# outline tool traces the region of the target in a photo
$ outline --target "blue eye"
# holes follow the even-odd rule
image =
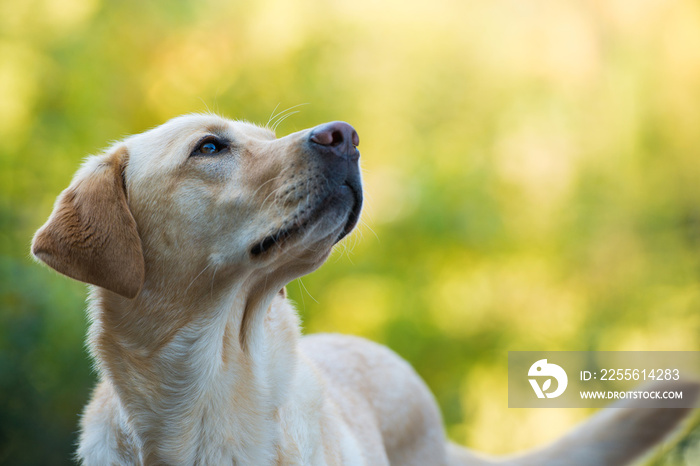
[[[204,154],[211,154],[217,152],[217,148],[215,144],[210,142],[209,143],[203,144],[200,149],[200,152]]]
[[[221,140],[213,136],[211,136],[206,138],[200,142],[192,153],[193,156],[202,155],[215,155],[227,149],[229,145],[228,141]]]

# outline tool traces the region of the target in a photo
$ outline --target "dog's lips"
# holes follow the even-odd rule
[[[362,196],[361,191],[352,186],[350,183],[346,182],[341,187],[341,189],[349,189],[353,196],[353,205],[342,232],[335,241],[337,243],[350,233],[358,223],[361,211],[362,203]]]
[[[266,237],[261,241],[256,243],[250,250],[251,255],[255,256],[259,256],[276,246],[280,246],[290,238],[295,236],[309,225],[319,218],[323,216],[325,210],[328,206],[328,199],[333,197],[338,194],[349,191],[353,199],[353,204],[349,212],[348,217],[339,236],[335,239],[334,244],[338,242],[351,232],[358,222],[361,210],[362,202],[362,198],[361,191],[346,181],[339,188],[335,193],[330,195],[306,216],[301,219],[296,221],[293,225],[282,228],[276,232]]]
[[[289,228],[285,228],[265,238],[251,248],[251,254],[254,256],[258,256],[266,252],[276,245],[281,245],[284,241],[293,236],[305,226],[306,222],[298,226],[294,226]]]

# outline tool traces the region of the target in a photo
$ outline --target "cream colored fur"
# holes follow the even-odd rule
[[[209,115],[181,116],[145,133],[128,138],[101,155],[90,157],[58,200],[53,214],[34,238],[33,254],[60,272],[93,285],[89,301],[89,347],[97,363],[101,379],[82,418],[78,456],[84,464],[255,465],[466,465],[497,463],[446,442],[438,409],[426,386],[408,364],[386,348],[356,337],[336,335],[300,336],[298,317],[284,296],[284,284],[321,266],[350,221],[353,200],[346,186],[329,178],[327,166],[309,141],[309,129],[278,139],[266,129]],[[552,446],[522,456],[498,460],[499,465],[625,465],[662,439],[687,414],[687,410],[637,409],[630,403],[617,409],[605,410]],[[265,237],[291,224],[301,227],[260,255],[251,249]],[[227,149],[215,155],[191,154],[208,134],[228,143]],[[698,387],[687,385],[688,393]]]

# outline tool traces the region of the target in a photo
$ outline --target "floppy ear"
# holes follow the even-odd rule
[[[59,195],[49,220],[35,234],[32,244],[32,254],[57,271],[77,280],[99,286],[131,299],[137,295],[144,281],[145,267],[141,243],[135,220],[128,207],[123,172],[128,156],[127,149],[123,147],[107,155],[90,158],[74,178],[70,186]]]

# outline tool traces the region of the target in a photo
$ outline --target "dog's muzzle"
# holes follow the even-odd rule
[[[307,214],[289,225],[284,226],[251,247],[251,255],[259,256],[276,245],[280,246],[288,239],[294,237],[311,225],[329,215],[348,215],[345,223],[334,241],[335,244],[350,233],[357,224],[360,216],[363,200],[359,161],[360,154],[358,150],[359,136],[352,126],[344,122],[337,121],[318,126],[310,131],[302,143],[307,154],[314,159],[314,164],[321,173],[323,181],[316,195],[316,202],[306,210]]]
[[[354,202],[344,229],[335,242],[340,240],[352,231],[358,222],[363,201],[361,180],[358,162],[360,155],[358,148],[359,143],[359,135],[352,126],[345,122],[337,121],[318,126],[311,131],[309,138],[312,147],[326,157],[336,158],[330,165],[347,165],[347,174],[339,189],[348,189],[353,196]]]

